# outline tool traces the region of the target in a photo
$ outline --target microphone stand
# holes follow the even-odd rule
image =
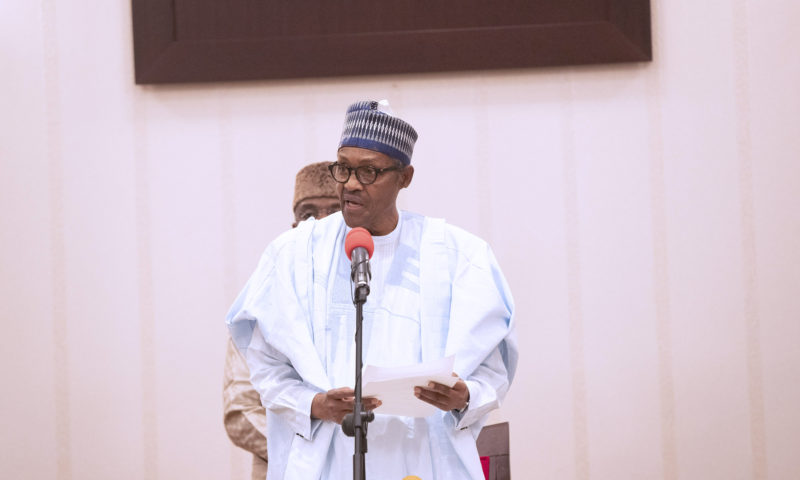
[[[365,284],[356,286],[354,294],[353,301],[356,308],[356,327],[355,340],[356,344],[355,373],[355,383],[354,394],[355,398],[354,411],[343,418],[342,429],[345,435],[354,437],[353,474],[353,480],[366,480],[365,465],[365,455],[367,451],[367,429],[368,423],[374,420],[374,412],[363,412],[362,393],[362,340],[363,306],[369,293],[369,286]]]

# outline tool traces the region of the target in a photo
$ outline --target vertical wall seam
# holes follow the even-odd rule
[[[489,128],[487,94],[487,88],[485,78],[480,76],[476,85],[476,100],[477,106],[475,116],[475,124],[476,180],[478,204],[477,208],[479,225],[481,235],[491,246],[492,242],[492,190],[491,186],[492,172],[489,158],[490,154],[488,144]]]
[[[224,295],[232,302],[237,293],[236,263],[235,208],[235,163],[233,151],[233,130],[230,110],[226,103],[224,98],[220,97],[219,118],[221,191],[222,201],[222,217],[224,260]]]
[[[742,243],[742,264],[744,288],[744,317],[746,324],[746,346],[751,447],[753,478],[758,480],[767,479],[766,440],[765,417],[763,395],[763,379],[759,311],[758,302],[757,261],[755,221],[755,205],[753,179],[753,165],[750,118],[749,57],[749,42],[747,24],[747,9],[745,0],[736,0],[733,5],[734,88],[736,119],[736,149],[738,158],[740,193],[740,208]]]
[[[223,266],[222,290],[226,300],[232,302],[236,294],[236,260],[235,215],[235,167],[233,150],[231,115],[222,89],[217,100],[219,112],[218,121],[219,137],[220,181],[222,210],[221,215],[221,223]],[[245,472],[240,461],[242,449],[230,442],[229,446],[230,474],[230,479],[249,478],[249,473]],[[227,333],[224,338],[227,342]]]
[[[154,480],[158,478],[157,416],[155,330],[152,250],[151,241],[151,233],[149,171],[149,156],[147,152],[146,96],[140,93],[147,91],[140,86],[134,94],[134,103],[133,107],[135,194],[137,260],[137,277],[139,297],[141,376],[143,471],[145,480]]]
[[[647,78],[647,84],[650,166],[651,208],[653,244],[653,285],[655,306],[658,376],[660,411],[662,477],[666,480],[674,480],[678,479],[677,448],[675,437],[675,405],[671,327],[671,297],[670,293],[668,243],[666,212],[666,182],[664,172],[663,112],[661,102],[662,94],[661,71],[659,63],[654,63]],[[658,52],[661,44],[658,23],[653,21],[653,51]],[[658,19],[658,2],[653,3],[653,18]]]
[[[64,195],[64,174],[62,145],[59,56],[57,33],[57,17],[56,2],[52,0],[43,0],[41,6],[44,59],[43,64],[46,131],[46,153],[49,172],[48,185],[50,214],[50,250],[52,266],[52,321],[54,348],[54,380],[56,459],[56,471],[58,480],[68,480],[72,477],[71,456],[70,380],[67,313],[66,308],[66,261]]]
[[[562,141],[564,164],[564,196],[566,221],[568,310],[570,355],[573,397],[573,423],[575,478],[582,480],[587,480],[590,476],[585,359],[583,315],[582,308],[582,290],[580,256],[580,231],[578,206],[577,165],[574,150],[574,104],[571,77],[565,82],[566,94],[562,131]]]
[[[304,130],[304,134],[310,139],[318,139],[318,113],[317,100],[315,95],[311,93],[307,93],[302,99],[303,113],[302,123]],[[323,155],[319,157],[318,147],[318,143],[313,141],[299,142],[303,145],[304,153],[304,165],[297,166],[297,170],[301,169],[303,166],[328,159],[335,159],[335,151],[329,156]],[[295,217],[292,216],[292,222]]]

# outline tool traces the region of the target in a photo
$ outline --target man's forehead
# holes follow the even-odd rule
[[[337,153],[338,160],[347,162],[349,164],[354,164],[359,165],[380,163],[393,162],[395,161],[389,156],[383,153],[367,149],[356,147],[342,147]]]

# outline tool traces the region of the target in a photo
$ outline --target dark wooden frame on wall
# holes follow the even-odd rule
[[[136,83],[143,84],[368,75],[519,68],[584,64],[651,61],[650,0],[435,0],[208,0],[132,0],[135,72]],[[412,10],[424,6],[424,13]]]

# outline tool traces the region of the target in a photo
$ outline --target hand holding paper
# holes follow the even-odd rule
[[[448,388],[454,387],[459,381],[458,377],[452,375],[454,357],[450,356],[436,361],[401,367],[378,367],[370,365],[365,366],[363,379],[364,383],[363,392],[363,397],[375,397],[382,402],[381,407],[374,412],[378,414],[388,414],[415,417],[427,417],[435,412],[435,406],[415,396],[415,387],[424,387],[423,391],[428,390],[430,381],[441,384]],[[461,382],[467,395],[466,384]]]
[[[311,407],[311,417],[317,419],[332,421],[340,425],[345,415],[354,411],[354,391],[349,386],[330,390],[324,393],[318,393],[313,397]],[[375,398],[363,398],[363,404],[364,410],[368,411],[373,410],[380,406],[380,401]]]
[[[453,375],[457,380],[455,384],[451,387],[432,382],[427,387],[422,386],[415,387],[415,396],[419,399],[428,403],[444,411],[459,410],[467,407],[469,398],[469,391],[465,382],[457,377],[454,372]]]

